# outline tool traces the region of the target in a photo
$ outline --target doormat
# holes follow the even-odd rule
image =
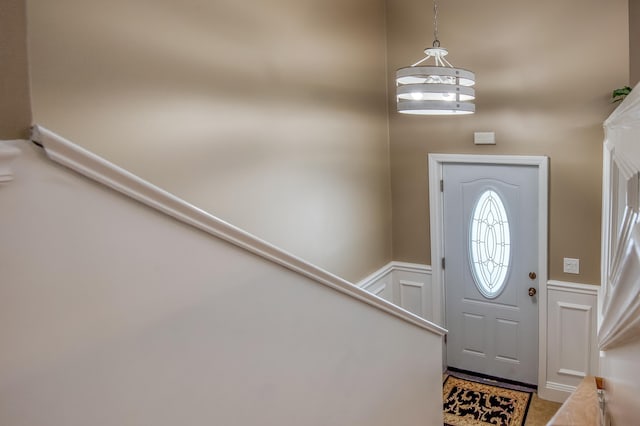
[[[532,394],[528,392],[520,391],[448,376],[443,384],[443,398],[444,424],[451,426],[520,426],[524,425]]]

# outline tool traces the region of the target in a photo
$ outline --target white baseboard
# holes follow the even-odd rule
[[[555,402],[562,403],[568,398],[568,396],[576,390],[576,386],[570,386],[559,383],[551,382],[547,381],[543,387],[539,386],[538,393],[539,397],[542,399]]]

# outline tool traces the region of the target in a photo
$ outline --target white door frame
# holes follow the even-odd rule
[[[547,354],[547,290],[548,272],[547,268],[548,260],[548,157],[544,156],[479,155],[451,154],[428,154],[429,178],[429,194],[432,274],[434,297],[440,303],[434,303],[434,318],[439,324],[444,325],[445,294],[444,289],[444,276],[442,268],[442,259],[444,255],[443,221],[444,217],[443,200],[440,183],[443,177],[443,165],[449,163],[489,164],[510,165],[523,165],[534,166],[538,168],[538,188],[539,192],[538,209],[538,227],[539,231],[538,246],[539,328],[538,355],[538,392],[543,391],[546,380]]]

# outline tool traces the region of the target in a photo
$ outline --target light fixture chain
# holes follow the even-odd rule
[[[438,38],[438,5],[437,0],[434,0],[433,4],[434,18],[434,36],[433,47],[440,47],[440,42]]]

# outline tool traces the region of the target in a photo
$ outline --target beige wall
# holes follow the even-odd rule
[[[28,7],[30,62],[34,121],[200,207],[280,247],[348,279],[359,279],[391,260],[390,207],[385,51],[385,5],[383,0],[270,0],[258,2],[184,0],[176,1],[29,0]]]
[[[26,138],[29,133],[28,129],[31,123],[31,117],[27,71],[26,26],[26,9],[25,0],[3,0],[0,4],[0,140]]]
[[[630,85],[633,87],[640,82],[640,1],[636,0],[629,0],[629,28],[630,58]]]
[[[621,0],[610,1],[584,0],[521,2],[454,0],[440,3],[440,40],[449,50],[451,63],[471,69],[477,74],[477,114],[464,117],[434,117],[402,116],[393,110],[390,115],[390,137],[393,217],[393,260],[430,263],[427,164],[427,153],[516,154],[550,156],[550,279],[599,284],[600,227],[601,205],[602,123],[614,108],[609,99],[612,90],[625,84],[628,79],[627,1]],[[408,65],[420,59],[424,47],[432,43],[431,3],[417,0],[388,1],[388,48],[389,90],[393,90],[393,76],[397,68]],[[477,148],[473,144],[473,131],[496,131],[497,145]],[[571,275],[562,273],[562,257],[572,257],[581,259],[581,275]],[[391,95],[388,106],[395,108]]]
[[[387,1],[388,49],[385,53],[385,6],[382,1],[271,0],[248,6],[230,0],[171,2],[115,2],[30,0],[28,12],[34,120],[222,218],[346,278],[357,279],[391,259],[391,245],[387,129],[383,60],[387,53],[390,91],[394,69],[419,60],[423,48],[431,44],[431,4],[412,0]],[[430,264],[426,157],[429,152],[548,155],[551,160],[550,207],[550,270],[552,279],[598,283],[602,122],[614,107],[609,102],[610,91],[629,80],[627,16],[627,1],[514,2],[454,0],[441,4],[440,37],[454,64],[472,69],[477,75],[477,114],[469,117],[409,117],[396,114],[393,96],[389,98],[393,219],[393,259]],[[498,146],[477,148],[472,144],[473,131],[495,130]],[[581,276],[562,274],[562,257],[581,258]]]

